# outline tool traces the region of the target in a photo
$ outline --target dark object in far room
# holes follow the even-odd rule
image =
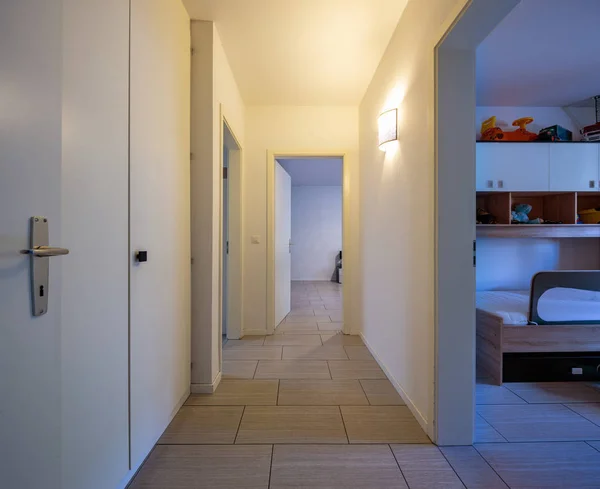
[[[496,224],[497,222],[496,216],[495,216],[484,209],[483,208],[479,208],[477,209],[476,218],[476,223],[479,224]]]
[[[342,251],[340,250],[339,254],[336,256],[335,261],[335,268],[331,281],[334,282],[341,284],[342,282]]]

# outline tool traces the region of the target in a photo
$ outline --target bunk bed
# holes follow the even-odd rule
[[[549,271],[538,273],[532,278],[530,291],[489,291],[477,293],[476,326],[476,351],[478,364],[499,386],[504,381],[537,381],[600,380],[600,271]]]

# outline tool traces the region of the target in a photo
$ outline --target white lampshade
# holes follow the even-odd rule
[[[384,112],[378,117],[378,125],[379,145],[380,149],[385,150],[385,144],[394,141],[398,140],[397,129],[397,109],[392,109]]]

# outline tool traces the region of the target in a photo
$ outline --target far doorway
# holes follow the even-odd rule
[[[316,331],[341,332],[343,328],[343,296],[342,292],[343,272],[343,157],[279,157],[275,159],[274,178],[274,255],[275,260],[274,295],[274,324],[277,328],[276,332]]]

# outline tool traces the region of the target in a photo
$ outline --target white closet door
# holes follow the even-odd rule
[[[591,143],[581,144],[557,143],[550,147],[550,190],[559,191],[594,191],[598,190],[599,184],[599,149],[600,145]]]
[[[291,177],[279,163],[275,161],[275,284],[275,326],[279,325],[291,310],[291,256],[290,252],[291,236]]]
[[[143,460],[168,424],[180,403],[190,392],[190,285],[191,281],[190,224],[190,25],[188,16],[181,2],[160,0],[131,0],[131,95],[130,172],[131,306],[131,443],[132,463],[134,467]],[[136,263],[134,257],[135,250],[147,250],[148,262]]]
[[[4,488],[33,488],[60,489],[60,428],[61,424],[60,399],[60,311],[62,263],[70,257],[49,257],[49,303],[46,315],[31,317],[29,257],[18,254],[21,249],[29,248],[29,217],[46,216],[50,221],[49,238],[53,246],[66,246],[61,241],[61,77],[62,40],[61,0],[20,0],[0,2],[0,143],[0,485]]]
[[[104,489],[116,487],[129,470],[128,349],[128,84],[129,0],[63,0],[63,160],[62,183],[63,246],[70,248],[72,253],[63,259],[62,350],[63,489]]]

